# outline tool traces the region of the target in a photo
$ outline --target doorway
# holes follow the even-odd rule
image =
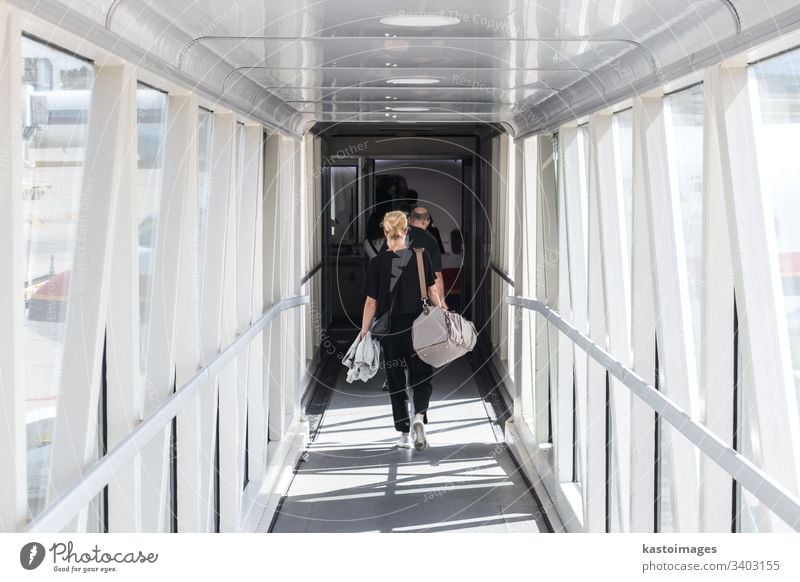
[[[429,231],[437,240],[442,256],[442,270],[448,306],[453,310],[461,312],[465,304],[465,270],[469,262],[465,245],[464,226],[470,224],[465,211],[468,206],[469,194],[466,190],[465,173],[465,160],[460,158],[434,159],[397,159],[383,158],[374,160],[375,208],[379,214],[392,209],[410,210],[417,206],[428,208],[432,219]]]
[[[349,342],[360,327],[364,301],[363,288],[368,260],[365,246],[370,222],[391,210],[409,210],[418,205],[426,206],[433,217],[433,235],[440,244],[444,281],[448,307],[469,317],[473,308],[472,301],[473,246],[470,237],[474,203],[474,163],[471,157],[395,157],[386,155],[379,157],[364,156],[339,159],[323,168],[322,205],[323,209],[323,320],[329,336],[336,341]]]

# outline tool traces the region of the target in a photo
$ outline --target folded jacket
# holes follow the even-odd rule
[[[348,368],[346,380],[349,383],[359,380],[366,382],[370,379],[377,373],[380,362],[380,343],[368,333],[362,338],[359,334],[349,348],[346,353],[342,361],[343,365]]]

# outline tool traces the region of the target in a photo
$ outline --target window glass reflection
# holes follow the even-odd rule
[[[197,236],[196,291],[198,295],[198,314],[201,307],[198,294],[202,288],[203,272],[205,260],[205,246],[209,201],[211,185],[213,118],[213,113],[201,107],[198,111],[198,168],[197,201],[198,211]]]
[[[28,499],[30,516],[36,516],[44,507],[47,489],[53,428],[60,389],[65,317],[69,294],[80,208],[89,109],[94,72],[91,64],[23,36],[21,44],[23,63],[22,89],[23,185],[23,254],[25,313],[24,347],[26,356],[26,414],[28,465]]]
[[[696,366],[696,374],[699,379],[701,358],[701,310],[704,278],[702,260],[703,238],[702,226],[703,212],[703,156],[704,98],[702,85],[696,85],[665,97],[666,120],[668,124],[668,152],[671,176],[676,179],[681,211],[681,230],[683,238],[684,257],[678,257],[685,262],[691,313],[691,320]],[[672,445],[680,436],[671,425],[662,420],[660,440],[660,466],[659,531],[664,532],[680,531],[680,524],[675,522],[674,508],[676,503],[675,477],[682,459],[677,457]]]
[[[580,308],[573,304],[573,313],[579,309],[584,314],[588,313],[588,245],[589,171],[590,160],[589,141],[589,132],[588,123],[577,127],[578,160],[579,164],[579,192],[575,193],[580,201],[580,225],[567,225],[568,231],[572,228],[579,228],[583,245],[583,258],[570,256],[570,270],[575,272],[580,268],[583,272],[581,277],[584,283],[583,288],[576,288],[573,292],[573,301],[580,302]],[[575,384],[573,417],[574,421],[573,432],[575,445],[573,449],[573,455],[574,481],[580,484],[583,481],[586,445],[581,438],[582,430],[578,425],[581,421],[585,423],[585,419],[580,419],[577,413],[579,401],[585,406],[587,395],[588,370],[586,364],[586,359],[576,357],[575,366]],[[583,322],[575,322],[578,327],[584,327],[583,332],[588,332],[588,320]]]
[[[136,191],[139,221],[138,232],[139,299],[140,309],[140,368],[144,370],[146,349],[148,344],[150,304],[155,253],[155,248],[161,192],[163,154],[167,99],[167,94],[140,84],[137,90],[137,150]]]
[[[750,68],[750,73],[756,84],[760,114],[758,119],[757,144],[759,171],[763,194],[770,197],[773,214],[772,219],[782,286],[784,306],[790,342],[791,358],[796,388],[800,397],[800,231],[796,223],[800,213],[800,171],[796,151],[800,136],[800,50],[795,50],[757,64]]]
[[[768,236],[773,237],[773,248],[776,252],[785,318],[778,325],[785,324],[789,339],[790,354],[795,386],[800,407],[800,229],[795,225],[800,214],[800,168],[796,153],[800,132],[800,50],[793,50],[749,67],[750,82],[755,84],[756,93],[755,108],[756,146],[762,194],[772,212],[771,220],[768,224]],[[755,387],[745,383],[742,389],[741,426],[742,441],[741,448],[743,455],[763,467],[763,455],[756,412]],[[740,530],[745,532],[768,531],[782,528],[790,530],[782,521],[772,518],[772,514],[755,497],[740,489]]]
[[[668,146],[670,150],[670,162],[674,164],[674,174],[677,178],[680,201],[686,267],[688,276],[692,321],[697,363],[701,361],[700,352],[701,310],[704,283],[702,259],[703,237],[702,225],[703,213],[703,141],[704,101],[702,85],[697,85],[666,97],[665,106],[669,108],[672,133],[672,139]]]
[[[633,242],[632,244],[633,226],[633,112],[631,108],[613,115],[613,128],[614,136],[617,184],[622,196],[625,218],[627,272],[629,278],[631,273]]]

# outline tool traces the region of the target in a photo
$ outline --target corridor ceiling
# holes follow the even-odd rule
[[[299,135],[314,122],[388,122],[411,123],[441,122],[502,123],[517,136],[545,130],[685,74],[799,25],[800,0],[453,0],[447,1],[351,0],[15,0],[22,7],[36,6],[36,12],[109,49],[125,48],[128,59],[139,51],[137,62],[164,75],[178,77],[274,126]]]

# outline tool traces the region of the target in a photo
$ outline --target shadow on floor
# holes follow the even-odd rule
[[[530,492],[503,444],[479,443],[433,447],[423,451],[395,449],[389,442],[350,448],[313,446],[309,449],[309,460],[301,465],[289,496],[284,499],[272,532],[431,532],[438,531],[523,532],[548,532],[549,527],[536,500]]]

